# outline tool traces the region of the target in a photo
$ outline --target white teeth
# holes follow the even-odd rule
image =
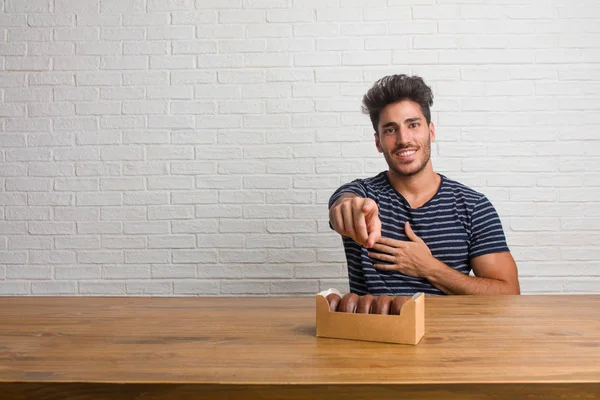
[[[415,153],[415,150],[411,150],[409,151],[404,151],[399,153],[399,154],[401,157],[405,157],[411,155]]]

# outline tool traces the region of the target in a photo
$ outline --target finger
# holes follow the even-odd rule
[[[343,204],[341,212],[342,212],[344,229],[344,234],[354,240],[356,239],[356,235],[354,229],[352,210],[351,206],[349,202]]]
[[[407,221],[405,224],[405,232],[408,239],[414,242],[418,242],[423,243],[425,242],[415,234],[411,227],[409,222]]]
[[[373,249],[380,252],[392,255],[396,253],[396,248],[378,243],[377,243],[371,248]]]
[[[388,255],[388,254],[373,252],[368,252],[368,256],[371,258],[392,263],[394,263],[395,259],[394,256]]]
[[[370,199],[365,199],[362,208],[363,212],[367,215],[377,215],[378,211],[378,207],[377,204],[374,200]]]
[[[331,215],[330,220],[335,231],[341,234],[342,233],[344,232],[344,226],[343,217],[341,209],[341,207],[337,206],[339,207],[334,207],[331,212]]]
[[[398,269],[395,265],[391,264],[381,264],[377,263],[379,264],[374,264],[374,267],[377,269],[387,271],[393,271]]]
[[[367,240],[367,247],[370,248],[381,238],[381,222],[377,213],[369,218],[367,218],[367,229],[369,233],[369,236]]]
[[[356,241],[361,244],[361,245],[365,243],[368,237],[367,227],[362,205],[357,204],[357,206],[352,208],[354,229],[356,236]]]
[[[381,237],[378,241],[379,244],[386,245],[392,247],[399,248],[403,248],[407,247],[407,243],[404,241],[392,239],[391,238]]]

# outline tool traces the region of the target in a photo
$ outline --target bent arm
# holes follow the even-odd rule
[[[518,280],[517,266],[510,252],[499,252],[497,253],[490,253],[476,257],[471,260],[471,266],[475,276],[466,275],[450,267],[436,259],[426,268],[425,277],[432,284],[442,291],[447,294],[480,295],[497,295],[520,294],[520,286]]]

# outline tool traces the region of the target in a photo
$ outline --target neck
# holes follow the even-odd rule
[[[387,173],[388,178],[392,186],[415,208],[427,202],[437,191],[441,182],[441,178],[438,174],[434,172],[431,161],[429,161],[424,169],[416,174],[408,176],[399,175],[390,169]]]

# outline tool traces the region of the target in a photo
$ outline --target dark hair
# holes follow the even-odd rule
[[[431,122],[431,115],[430,108],[433,104],[433,94],[431,88],[427,86],[421,77],[417,76],[408,76],[404,74],[398,74],[394,75],[386,76],[376,82],[363,97],[362,112],[369,115],[376,133],[380,118],[379,115],[381,110],[390,104],[404,100],[410,100],[419,104],[428,124]]]

